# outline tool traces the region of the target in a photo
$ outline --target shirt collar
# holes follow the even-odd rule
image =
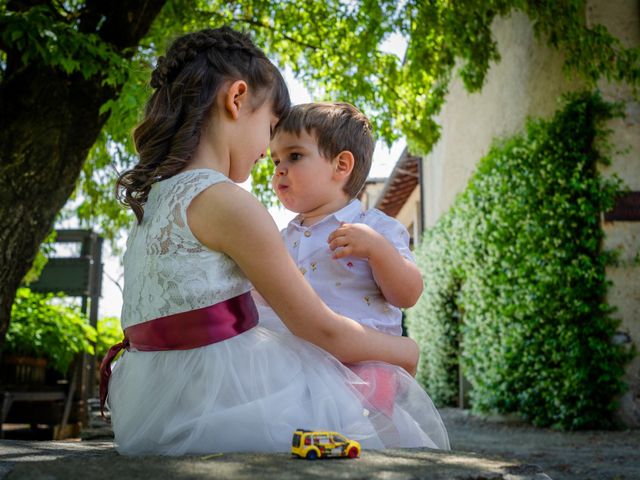
[[[341,209],[327,216],[319,222],[310,227],[305,227],[300,224],[303,218],[302,214],[297,215],[289,224],[289,227],[294,227],[299,229],[312,228],[318,225],[320,225],[328,221],[332,218],[336,220],[339,224],[340,222],[351,223],[362,211],[362,203],[357,199],[352,199],[348,204]]]
[[[353,199],[344,207],[331,215],[339,222],[351,223],[362,211],[362,207],[361,202],[357,199]]]

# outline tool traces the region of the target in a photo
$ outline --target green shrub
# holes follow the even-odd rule
[[[425,293],[417,306],[407,314],[410,333],[421,344],[422,356],[418,377],[438,404],[453,404],[458,393],[458,364],[471,384],[470,401],[475,412],[517,412],[535,424],[569,429],[606,426],[615,407],[614,399],[625,389],[621,378],[631,353],[610,341],[619,323],[611,316],[613,309],[604,301],[608,284],[605,274],[606,255],[601,249],[603,233],[600,223],[601,213],[610,209],[621,186],[619,179],[605,179],[598,174],[597,163],[608,163],[605,121],[621,114],[618,106],[604,102],[598,94],[582,93],[569,96],[563,109],[550,120],[529,120],[524,134],[495,143],[486,157],[482,159],[466,190],[456,200],[453,206],[425,236],[416,254],[424,275]]]
[[[124,336],[120,324],[119,318],[115,317],[105,317],[98,320],[97,331],[96,356],[99,363],[112,346],[122,341]]]
[[[46,358],[50,366],[65,375],[74,358],[81,353],[94,354],[93,344],[96,340],[96,330],[89,325],[86,319],[77,308],[62,304],[57,304],[50,302],[56,296],[37,294],[26,288],[22,288],[17,291],[16,296],[12,309],[11,320],[3,351],[7,353]]]

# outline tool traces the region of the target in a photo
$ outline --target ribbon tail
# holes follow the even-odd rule
[[[128,346],[128,341],[126,339],[121,342],[111,347],[103,359],[100,368],[100,409],[101,415],[104,419],[104,408],[108,394],[108,386],[110,377],[112,372],[111,368],[111,364],[113,360],[118,354],[122,350]]]

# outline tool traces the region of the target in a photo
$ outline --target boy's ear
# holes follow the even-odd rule
[[[347,180],[351,174],[354,168],[355,160],[352,152],[346,150],[341,152],[333,159],[334,171],[334,177],[339,180]]]
[[[236,80],[228,86],[224,95],[224,105],[225,109],[231,116],[234,120],[238,118],[240,110],[244,106],[247,101],[248,91],[248,84],[243,80]]]

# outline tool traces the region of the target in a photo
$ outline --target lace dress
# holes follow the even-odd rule
[[[129,455],[148,454],[178,455],[233,451],[289,451],[293,432],[298,428],[338,431],[370,448],[427,446],[448,449],[448,439],[440,418],[429,397],[404,370],[389,366],[396,383],[394,410],[379,411],[368,396],[376,390],[375,386],[357,376],[328,353],[286,331],[277,331],[258,326],[230,339],[196,349],[152,352],[126,351],[114,365],[109,387],[108,405],[111,411],[116,447],[120,453]],[[194,237],[187,224],[186,210],[193,198],[208,187],[229,180],[218,171],[201,169],[186,171],[153,185],[145,209],[144,221],[131,230],[124,259],[125,280],[122,329],[156,318],[213,305],[251,290],[251,285],[236,264],[225,254],[208,249]]]

